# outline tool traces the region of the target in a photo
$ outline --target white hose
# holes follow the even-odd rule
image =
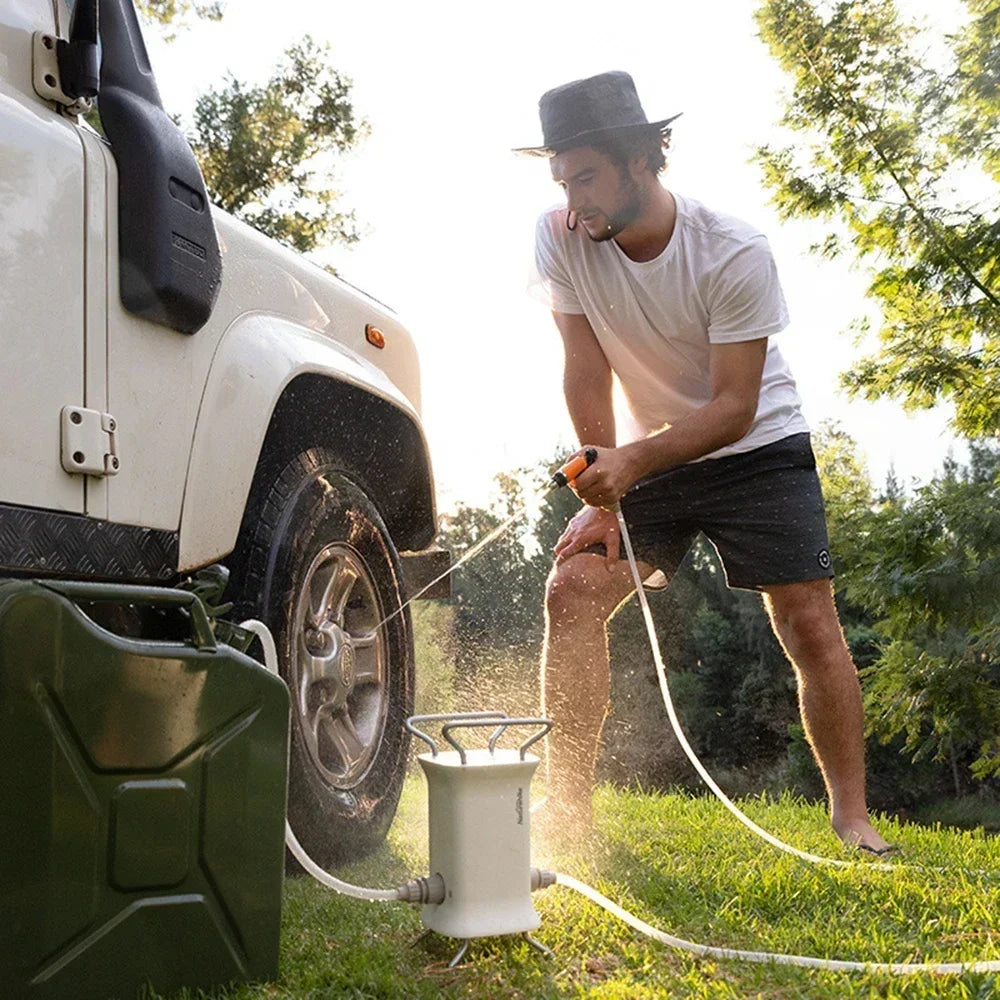
[[[336,878],[315,863],[298,841],[287,819],[285,826],[285,842],[292,854],[304,870],[324,885],[340,893],[362,899],[381,901],[397,901],[401,899],[400,891],[396,889],[374,889],[356,886]],[[257,634],[264,651],[265,666],[274,675],[280,677],[276,647],[270,631],[264,623],[258,620],[250,619],[240,623],[238,627]]]
[[[678,938],[651,925],[627,911],[591,887],[568,875],[556,873],[556,884],[563,885],[581,894],[645,935],[671,947],[705,957],[794,966],[831,971],[870,972],[881,972],[897,975],[928,973],[958,975],[968,973],[988,973],[1000,971],[1000,961],[981,961],[966,963],[889,963],[848,961],[778,953],[756,952],[705,945]]]

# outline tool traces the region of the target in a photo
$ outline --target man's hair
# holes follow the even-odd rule
[[[671,133],[668,128],[662,132],[655,129],[638,131],[627,130],[587,144],[609,157],[615,163],[620,166],[626,166],[635,156],[646,155],[649,169],[657,176],[666,168],[665,152],[669,147]]]

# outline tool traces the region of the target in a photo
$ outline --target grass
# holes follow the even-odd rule
[[[910,818],[917,822],[938,822],[948,826],[957,827],[966,829],[981,828],[991,833],[1000,833],[1000,805],[976,795],[971,795],[963,798],[949,798],[915,808],[911,811]]]
[[[604,787],[596,795],[597,828],[589,843],[555,852],[537,849],[535,861],[585,880],[651,924],[690,940],[745,949],[877,961],[949,961],[1000,960],[1000,841],[981,833],[882,821],[890,839],[905,846],[906,856],[892,872],[880,873],[862,864],[845,870],[812,866],[775,851],[741,828],[713,799],[674,794],[650,794]],[[290,878],[285,887],[280,975],[277,982],[173,995],[172,1000],[204,996],[219,1000],[368,1000],[590,998],[601,1000],[661,998],[811,1000],[960,998],[972,1000],[1000,997],[1000,976],[969,974],[959,977],[835,973],[697,958],[648,940],[576,894],[558,885],[534,897],[543,924],[535,934],[555,955],[543,958],[519,938],[475,940],[459,969],[446,967],[459,943],[434,936],[411,948],[421,929],[418,911],[401,904],[364,903],[338,896],[304,878]],[[388,841],[375,856],[337,874],[362,885],[393,886],[427,867],[423,778],[412,776]],[[829,831],[822,807],[785,797],[743,803],[754,820],[795,846],[846,858]],[[998,872],[996,878],[972,873],[982,869]]]

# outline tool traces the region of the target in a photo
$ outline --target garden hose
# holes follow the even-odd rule
[[[1000,961],[980,961],[965,963],[895,963],[851,961],[781,953],[758,952],[707,945],[685,940],[657,928],[631,913],[590,886],[568,875],[555,873],[556,883],[579,893],[643,934],[668,946],[691,953],[697,956],[767,964],[788,965],[827,971],[866,972],[882,972],[894,975],[908,975],[922,973],[957,975],[969,973],[990,973],[1000,971]]]

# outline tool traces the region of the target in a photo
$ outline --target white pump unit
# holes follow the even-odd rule
[[[423,905],[422,920],[428,931],[465,940],[459,959],[471,938],[519,933],[526,935],[541,924],[531,900],[532,891],[554,881],[530,866],[530,783],[540,759],[526,750],[550,731],[552,722],[542,718],[512,718],[498,712],[413,716],[406,727],[429,745],[432,750],[417,757],[428,782],[429,841],[429,872],[444,881],[444,900]],[[493,729],[485,748],[465,749],[454,736],[455,729],[484,727]],[[516,749],[498,748],[496,743],[509,728],[531,726],[536,730]],[[442,723],[441,736],[455,749],[440,752],[434,740],[416,726],[429,722]],[[528,936],[529,943],[542,948]]]

